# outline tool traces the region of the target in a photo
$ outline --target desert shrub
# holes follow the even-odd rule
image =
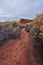
[[[25,29],[28,33],[32,27],[32,25],[26,25]]]
[[[31,40],[33,44],[33,48],[35,52],[34,56],[38,59],[37,61],[41,64],[39,65],[43,65],[42,61],[43,63],[43,19],[41,17],[40,21],[35,23],[30,31],[31,39]],[[40,17],[39,16],[39,18],[40,18]]]
[[[40,31],[43,32],[43,25],[40,26]]]
[[[4,23],[5,27],[7,27],[13,23],[9,21],[5,21]]]
[[[2,46],[7,39],[6,39],[8,36],[6,30],[5,32],[5,28],[1,30],[0,33],[0,46]]]
[[[3,35],[0,35],[0,46],[4,44],[1,42],[4,42],[4,38]]]
[[[3,28],[5,28],[5,26],[0,24],[0,30]]]
[[[6,30],[10,31],[11,30],[14,28],[12,24],[10,24],[7,28],[6,26]]]
[[[13,25],[13,27],[17,27],[21,24],[17,21],[6,21],[3,23],[5,26],[6,27],[10,26],[8,25]]]
[[[18,27],[15,28],[11,25],[10,24],[7,28],[3,28],[0,32],[0,46],[1,46],[7,41],[12,39],[16,39],[20,38],[20,28]]]
[[[13,24],[14,27],[18,27],[19,25],[20,24],[16,21],[14,21]]]
[[[20,32],[21,32],[19,27],[17,27],[12,30],[13,31],[11,35],[14,39],[16,39],[20,38]]]
[[[23,24],[19,24],[20,29],[26,28],[25,27],[25,25]]]
[[[39,33],[39,37],[43,43],[43,33]]]
[[[41,14],[36,15],[36,16],[33,21],[34,24],[38,23],[39,24],[43,24],[43,13]]]

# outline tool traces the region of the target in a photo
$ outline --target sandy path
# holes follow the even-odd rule
[[[22,29],[21,32],[21,38],[19,39],[14,40],[7,42],[8,43],[1,48],[0,49],[0,65],[37,65],[35,61],[34,56],[32,54],[32,47],[30,46],[32,46],[30,41],[30,37],[29,33],[26,32],[25,29]]]

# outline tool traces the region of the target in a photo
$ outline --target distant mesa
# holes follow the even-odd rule
[[[23,24],[32,22],[34,20],[26,19],[21,19],[19,20],[21,24],[22,22]]]

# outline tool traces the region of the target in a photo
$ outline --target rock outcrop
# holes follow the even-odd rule
[[[34,20],[26,19],[21,19],[19,20],[21,24],[22,22],[23,24],[32,22]]]

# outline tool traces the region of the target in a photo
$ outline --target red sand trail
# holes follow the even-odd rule
[[[12,40],[8,41],[10,42],[5,42],[8,44],[2,45],[4,46],[0,48],[0,65],[37,65],[35,61],[35,59],[33,55],[32,54],[32,45],[30,39],[30,34],[29,33],[24,30],[26,29],[22,29],[21,32],[21,38],[20,39]]]

